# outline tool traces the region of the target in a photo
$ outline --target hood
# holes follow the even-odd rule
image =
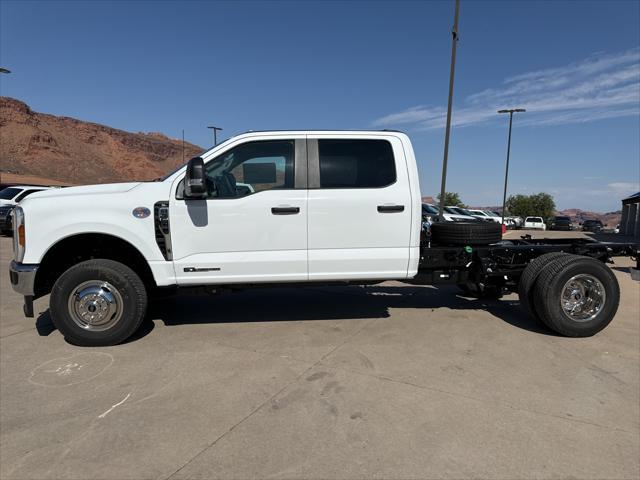
[[[56,198],[70,196],[94,195],[99,194],[115,194],[128,192],[140,184],[140,182],[131,182],[129,183],[118,183],[80,186],[46,190],[34,193],[26,198],[29,199],[36,199],[56,197]]]

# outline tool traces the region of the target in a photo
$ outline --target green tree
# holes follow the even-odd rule
[[[468,207],[462,202],[458,193],[456,192],[445,192],[445,206],[454,206],[464,208]],[[439,204],[441,195],[437,194],[438,203]]]
[[[507,199],[506,208],[509,215],[522,217],[533,216],[539,216],[546,220],[554,215],[555,209],[555,203],[552,196],[547,193],[541,192],[541,193],[530,195],[512,195]]]

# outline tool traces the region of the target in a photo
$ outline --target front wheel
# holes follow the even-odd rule
[[[96,259],[82,262],[71,267],[60,276],[53,287],[50,299],[50,309],[53,323],[69,342],[81,346],[104,346],[115,345],[124,341],[138,329],[145,315],[147,304],[147,295],[145,287],[139,276],[128,267],[116,261],[105,259]]]

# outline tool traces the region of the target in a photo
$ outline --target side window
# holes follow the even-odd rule
[[[320,188],[380,188],[393,184],[396,180],[395,162],[391,144],[385,140],[320,140],[318,142],[320,178]]]
[[[294,189],[294,171],[295,155],[294,140],[276,140],[274,141],[259,141],[242,144],[226,152],[206,164],[205,170],[209,198],[236,198],[271,189]]]
[[[26,190],[17,197],[16,197],[15,201],[18,202],[19,202],[27,196],[31,194],[42,190],[38,189],[29,189],[31,190]]]

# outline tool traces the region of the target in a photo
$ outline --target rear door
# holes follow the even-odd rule
[[[348,280],[406,278],[409,264],[411,233],[411,197],[407,165],[401,142],[397,137],[380,135],[350,135],[309,134],[307,143],[308,161],[308,256],[309,280]]]

